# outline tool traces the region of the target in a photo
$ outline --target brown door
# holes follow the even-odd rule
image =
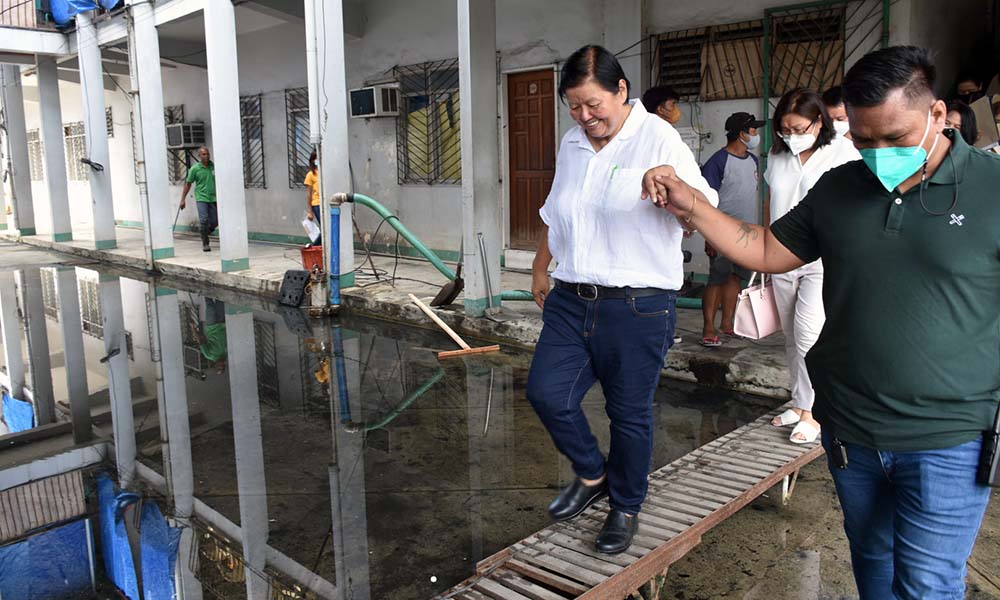
[[[538,213],[551,187],[555,171],[555,139],[554,70],[548,69],[508,75],[508,119],[510,159],[510,244],[513,249],[536,249],[543,228],[543,223]]]

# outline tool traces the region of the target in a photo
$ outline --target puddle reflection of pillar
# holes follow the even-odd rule
[[[364,434],[353,427],[348,428],[346,422],[352,417],[360,423],[364,418],[360,388],[360,337],[335,325],[332,332],[334,354],[344,359],[333,361],[339,377],[330,377],[333,405],[331,409],[334,437],[334,463],[331,467],[330,480],[334,545],[337,564],[337,599],[365,600],[370,597],[367,521],[365,491]]]
[[[246,562],[246,587],[248,600],[267,599],[268,583],[263,577],[269,532],[259,396],[257,385],[256,352],[252,314],[249,309],[226,304],[226,329],[230,391],[232,410],[241,532],[244,558]]]
[[[25,363],[22,349],[20,320],[18,316],[17,291],[15,285],[14,272],[0,272],[0,327],[2,327],[5,359],[10,394],[19,399],[24,399],[25,373]]]
[[[470,544],[470,561],[473,565],[484,557],[483,542],[483,470],[482,465],[484,438],[488,431],[488,422],[492,408],[492,390],[495,383],[495,369],[482,366],[481,359],[464,359],[466,370],[468,464],[470,498],[466,505],[469,523],[468,529]]]
[[[30,268],[19,272],[19,279],[23,300],[22,309],[24,313],[25,331],[29,361],[31,386],[37,421],[40,426],[55,422],[55,409],[50,354],[41,280],[41,270],[37,268]]]
[[[86,442],[93,438],[89,399],[89,394],[77,279],[75,267],[63,267],[56,270],[56,291],[58,299],[58,318],[62,335],[64,360],[70,409],[73,426],[74,440],[78,443]]]
[[[116,465],[118,474],[119,486],[123,489],[130,488],[135,478],[136,447],[127,344],[125,336],[124,321],[120,282],[117,276],[102,275],[100,277],[100,297],[109,385],[109,392]]]

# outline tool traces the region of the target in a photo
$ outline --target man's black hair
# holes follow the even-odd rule
[[[901,89],[910,102],[926,98],[934,98],[934,87],[936,70],[929,50],[914,46],[895,46],[866,54],[846,73],[842,85],[845,104],[860,107],[873,107],[883,104],[893,91]]]
[[[646,90],[641,99],[643,105],[648,112],[655,113],[661,104],[672,99],[676,102],[680,102],[680,96],[671,86],[656,86]]]
[[[616,94],[619,90],[619,81],[625,80],[627,89],[630,93],[631,86],[617,58],[608,50],[602,46],[592,45],[587,45],[574,52],[567,60],[563,66],[558,91],[561,98],[565,98],[567,91],[582,84],[592,77],[604,90]]]
[[[841,86],[834,86],[823,92],[822,99],[825,105],[829,108],[834,108],[844,104],[843,90]]]

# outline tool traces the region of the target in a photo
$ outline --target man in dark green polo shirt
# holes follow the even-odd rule
[[[989,499],[989,488],[975,482],[983,431],[990,427],[1000,401],[1000,184],[1000,157],[972,148],[945,126],[946,105],[933,95],[935,69],[925,49],[896,46],[864,56],[845,76],[843,87],[854,142],[864,159],[835,168],[822,177],[798,206],[768,228],[740,222],[721,213],[665,166],[649,171],[644,182],[646,193],[690,228],[697,228],[722,254],[755,271],[781,273],[821,258],[825,266],[824,299],[827,321],[806,361],[816,394],[815,416],[823,427],[823,442],[843,509],[856,582],[862,599],[963,598],[965,569]]]
[[[186,205],[186,198],[193,184],[195,185],[195,195],[199,218],[199,229],[203,245],[203,251],[210,252],[209,236],[218,226],[214,164],[210,159],[210,152],[206,146],[199,149],[199,162],[189,169],[180,202],[180,209],[184,209]]]

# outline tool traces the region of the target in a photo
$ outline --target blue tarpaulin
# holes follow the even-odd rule
[[[128,492],[119,492],[114,482],[106,475],[99,475],[98,480],[98,491],[102,554],[106,571],[109,578],[129,599],[136,600],[140,599],[136,570],[123,516],[124,508],[139,500],[139,495]]]
[[[181,533],[181,529],[169,526],[158,506],[152,502],[147,502],[142,507],[141,530],[141,554],[144,600],[173,600],[176,596],[174,573]]]
[[[108,10],[112,9],[120,0],[51,0],[51,11],[53,16],[53,20],[61,27],[66,25],[79,13],[101,8]]]
[[[92,598],[94,593],[92,575],[93,544],[87,518],[29,537],[22,541],[0,547],[0,598],[23,600],[62,600]]]
[[[2,401],[2,414],[10,433],[14,433],[31,429],[35,427],[34,412],[32,404],[28,402],[16,399],[4,391]]]

